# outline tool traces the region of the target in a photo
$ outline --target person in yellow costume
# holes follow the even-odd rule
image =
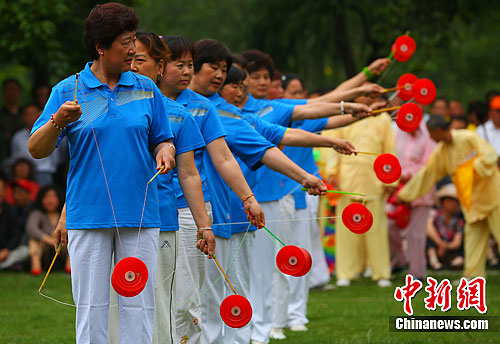
[[[497,165],[497,154],[494,148],[474,132],[467,130],[451,130],[447,121],[440,116],[431,116],[427,124],[430,135],[438,144],[425,165],[398,193],[399,201],[410,202],[426,193],[438,181],[447,175],[451,175],[457,190],[457,194],[466,220],[464,239],[465,260],[464,273],[465,278],[473,278],[479,276],[485,276],[485,266],[488,240],[490,232],[499,243],[500,241],[500,175]]]
[[[355,234],[349,231],[343,224],[340,217],[345,207],[351,203],[356,202],[362,203],[364,198],[359,196],[343,195],[338,199],[336,210],[336,263],[335,267],[338,286],[350,286],[350,281],[362,273],[367,266],[371,269],[371,278],[381,287],[390,286],[391,270],[388,237],[387,218],[385,210],[385,196],[387,187],[396,185],[383,184],[376,176],[373,167],[374,157],[370,155],[359,155],[346,158],[327,153],[325,157],[325,176],[327,180],[336,179],[339,190],[349,192],[366,194],[365,206],[371,211],[374,219],[372,228],[364,234]],[[324,134],[351,140],[358,150],[371,152],[379,154],[386,153],[395,154],[395,141],[391,117],[385,113],[378,116],[369,117],[354,123],[346,127],[329,131]],[[364,96],[356,98],[356,102],[366,103],[370,107],[379,97],[374,95],[370,97]]]

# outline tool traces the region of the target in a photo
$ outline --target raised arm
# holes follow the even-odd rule
[[[286,132],[279,144],[292,146],[313,147],[328,147],[332,148],[341,154],[345,154],[349,155],[355,153],[355,148],[349,141],[335,138],[328,136],[314,134],[304,130],[300,129],[293,128],[289,128]]]
[[[266,150],[266,152],[260,161],[266,165],[266,166],[278,172],[283,174],[296,181],[308,189],[309,194],[318,195],[326,194],[326,187],[320,179],[308,173],[298,166],[276,147],[273,147]]]
[[[77,101],[68,101],[63,103],[47,122],[32,134],[28,143],[28,149],[33,158],[38,159],[44,158],[50,155],[54,150],[62,130],[66,125],[79,119],[82,113],[81,108]]]
[[[312,119],[323,118],[332,116],[342,114],[342,105],[339,103],[318,102],[311,104],[299,105],[294,108],[293,113],[291,117],[291,121],[295,121],[307,119]],[[344,114],[357,114],[358,117],[362,118],[370,115],[371,109],[364,104],[356,103],[345,102],[343,104]]]

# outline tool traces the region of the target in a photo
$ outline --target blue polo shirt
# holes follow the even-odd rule
[[[171,98],[163,97],[173,135],[173,142],[176,148],[176,156],[191,151],[196,151],[206,146],[205,143],[196,123],[192,115],[185,107],[170,99]],[[177,174],[177,167],[167,174],[158,176],[159,201],[161,224],[160,231],[178,231],[178,214],[177,209],[176,194],[174,190],[173,176]]]
[[[83,113],[78,120],[67,125],[59,137],[68,136],[70,163],[67,181],[66,206],[67,214],[66,229],[115,228],[115,223],[106,185],[108,185],[118,227],[139,227],[147,182],[155,174],[156,163],[150,152],[150,148],[173,137],[161,92],[150,78],[130,72],[122,73],[116,87],[112,90],[96,78],[90,69],[92,63],[88,63],[80,75],[78,82],[77,97]],[[42,114],[33,127],[32,133],[49,121],[51,114],[55,113],[65,101],[73,101],[75,90],[75,76],[73,75],[60,82],[54,87]],[[159,205],[156,180],[149,185],[142,224],[143,228],[160,227]],[[94,140],[94,131],[99,151]]]
[[[218,138],[226,136],[226,133],[217,113],[215,106],[205,97],[189,89],[180,93],[176,100],[176,102],[182,105],[190,111],[202,135],[206,145]],[[207,185],[207,176],[204,164],[203,156],[205,151],[204,149],[195,150],[195,163],[201,178],[204,201],[211,201]],[[177,201],[177,208],[184,208],[188,206],[181,188],[178,181],[178,177],[175,170],[174,179],[174,184]]]
[[[303,105],[307,104],[308,100],[306,99],[298,99],[284,98],[280,98],[278,99],[274,99],[274,101],[286,104],[295,105]]]
[[[291,117],[293,113],[295,106],[281,102],[264,99],[256,99],[249,93],[247,101],[242,109],[243,114],[253,114],[271,123],[278,124],[287,127],[291,126]]]
[[[285,146],[283,152],[293,161],[307,172],[319,177],[319,170],[313,156],[313,147],[299,147]],[[291,193],[295,199],[295,209],[305,209],[306,205],[305,192],[300,190],[301,186],[295,181],[283,175],[282,174],[281,179],[283,186],[284,195]],[[320,119],[296,121],[292,125],[292,127],[312,132],[317,132],[323,130],[326,126],[329,118],[322,118]]]
[[[265,154],[266,150],[275,146],[259,134],[248,121],[242,118],[243,115],[238,108],[228,103],[221,97],[217,93],[209,98],[217,109],[220,118],[227,133],[226,140],[228,146],[237,159],[241,166],[246,165],[247,169],[254,170],[258,168],[262,165],[260,161]],[[205,158],[206,167],[210,166],[209,183],[208,187],[211,195],[214,223],[218,224],[232,222],[231,211],[231,190],[216,171],[209,156],[206,153]],[[214,226],[214,234],[221,237],[230,238],[231,234],[231,225]]]

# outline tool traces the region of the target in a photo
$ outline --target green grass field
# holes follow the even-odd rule
[[[404,316],[403,304],[394,300],[393,295],[395,287],[404,285],[404,275],[398,275],[393,281],[394,287],[380,288],[368,279],[360,279],[347,288],[340,288],[330,291],[311,291],[309,303],[309,331],[300,333],[286,331],[287,341],[272,341],[272,343],[298,343],[302,344],[313,343],[451,343],[500,343],[500,332],[479,333],[475,332],[440,333],[409,332],[403,333],[389,332],[389,316]],[[74,328],[74,308],[56,303],[41,296],[37,292],[43,277],[35,277],[22,273],[0,272],[0,343],[75,343]],[[72,303],[70,277],[64,273],[56,272],[50,275],[43,292],[47,295],[64,302]],[[487,293],[488,316],[500,316],[500,274],[498,270],[489,271],[486,289]],[[424,290],[425,285],[413,300],[414,315],[481,315],[474,309],[464,312],[458,310],[456,306],[456,287],[452,293],[452,309],[448,312],[444,313],[439,310],[433,312],[425,310],[423,299],[428,295]],[[432,275],[439,281],[446,277],[452,281],[461,276],[454,272],[444,272]]]

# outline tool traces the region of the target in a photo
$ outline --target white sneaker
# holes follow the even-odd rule
[[[389,280],[385,279],[381,279],[377,281],[377,285],[380,287],[388,287],[392,286],[392,282]]]
[[[351,283],[350,280],[346,279],[339,279],[338,281],[337,279],[336,285],[339,287],[343,287],[350,286]]]
[[[289,329],[294,332],[300,332],[307,331],[308,329],[305,325],[295,324],[290,326]]]
[[[284,335],[283,328],[272,328],[271,332],[270,333],[270,338],[274,339],[278,339],[281,340],[286,339],[286,336]]]
[[[372,277],[371,276],[371,270],[368,266],[363,273],[363,277],[368,278]]]
[[[266,343],[254,340],[253,341],[252,339],[250,344],[266,344]]]

